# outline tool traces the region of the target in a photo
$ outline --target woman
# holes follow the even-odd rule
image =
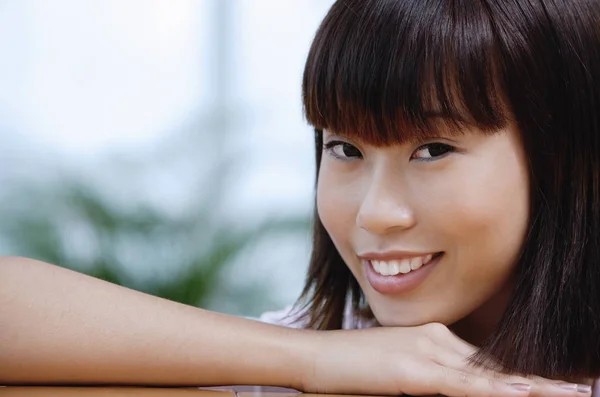
[[[31,383],[256,384],[278,385],[319,392],[467,396],[590,396],[592,380],[600,375],[599,316],[600,200],[600,34],[600,2],[596,0],[428,0],[349,0],[335,2],[317,33],[306,64],[303,93],[306,116],[315,129],[318,176],[313,255],[303,295],[295,309],[266,315],[262,319],[300,329],[285,328],[203,311],[154,298],[47,265],[16,258],[5,258],[0,273],[3,334],[0,340],[0,383]]]

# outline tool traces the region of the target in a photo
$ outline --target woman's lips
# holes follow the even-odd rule
[[[394,275],[382,275],[375,271],[371,260],[363,260],[366,273],[366,277],[373,289],[382,294],[388,295],[405,293],[412,290],[422,283],[444,256],[444,252],[435,254],[431,260],[417,269],[405,274],[401,273]]]

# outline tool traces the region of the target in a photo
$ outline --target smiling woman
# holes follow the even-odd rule
[[[464,330],[479,330],[471,335],[458,334],[473,344],[481,344],[499,321],[489,314],[505,307],[513,287],[508,281],[514,269],[528,225],[529,181],[526,162],[517,131],[509,127],[493,135],[473,131],[454,137],[440,130],[438,139],[379,148],[358,142],[339,155],[335,150],[349,143],[337,143],[343,138],[324,133],[325,146],[336,145],[326,150],[320,164],[317,202],[320,218],[341,257],[358,283],[378,323],[385,326],[412,326],[437,321]]]
[[[263,315],[260,320],[289,328],[179,306],[26,260],[6,259],[0,270],[0,306],[8,308],[0,317],[8,332],[0,341],[0,381],[148,382],[166,384],[257,383],[293,387],[312,392],[468,396],[590,396],[595,379],[600,376],[600,267],[600,80],[600,2],[596,0],[547,1],[339,0],[334,4],[319,28],[309,53],[302,84],[306,117],[314,127],[317,173],[313,252],[303,294],[293,308]],[[26,276],[36,280],[32,293],[22,292]],[[59,365],[47,373],[50,352],[58,356]],[[43,320],[51,332],[40,332],[37,324]],[[68,299],[58,293],[69,289]],[[600,383],[593,394],[600,397]]]
[[[304,101],[308,120],[315,126],[318,177],[315,249],[303,298],[310,300],[305,313],[311,327],[325,330],[340,327],[348,292],[357,314],[366,309],[382,325],[416,325],[434,321],[442,322],[466,339],[481,346],[478,362],[491,355],[511,370],[555,376],[562,374],[600,375],[600,307],[595,295],[600,278],[595,262],[600,259],[599,215],[595,204],[600,198],[597,155],[600,151],[597,108],[600,86],[593,71],[600,68],[599,31],[595,22],[600,4],[593,0],[570,3],[540,1],[510,2],[374,2],[338,1],[322,23],[308,57],[303,83]],[[409,257],[438,254],[438,258],[411,275],[384,276],[374,268],[371,259],[400,260]]]

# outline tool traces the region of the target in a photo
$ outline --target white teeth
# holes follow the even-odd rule
[[[384,262],[383,261],[380,268],[381,270],[381,274],[385,276],[387,276],[391,275],[391,271],[390,266],[389,266]]]
[[[415,270],[421,267],[423,264],[425,258],[421,257],[415,257],[410,259],[410,266],[411,270]]]
[[[373,267],[376,272],[381,274],[382,272],[382,263],[379,261],[377,261],[373,260],[372,263]]]
[[[382,261],[376,260],[372,260],[371,263],[374,270],[378,273],[385,276],[396,275],[400,273],[405,274],[418,269],[432,260],[433,254],[429,254],[424,256],[418,257],[407,258],[399,260]]]
[[[390,261],[389,264],[390,271],[390,275],[396,275],[401,272],[400,267],[398,261]]]
[[[400,261],[400,272],[404,274],[406,274],[410,272],[411,271],[410,260],[411,259],[403,259],[401,260]]]

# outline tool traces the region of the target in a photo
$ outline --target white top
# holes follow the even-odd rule
[[[293,305],[289,305],[284,310],[266,312],[261,315],[258,320],[267,323],[293,328],[305,328],[306,324],[306,320],[303,321],[299,319],[299,313],[294,311]],[[365,320],[352,315],[352,308],[351,304],[346,304],[342,325],[342,329],[360,329],[373,327],[374,321]]]

